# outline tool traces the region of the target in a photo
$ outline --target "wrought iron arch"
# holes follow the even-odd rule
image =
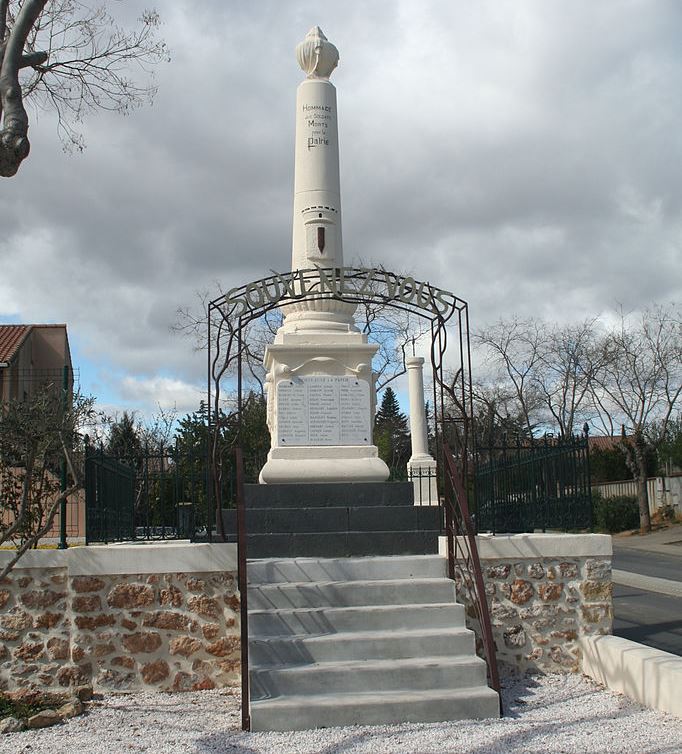
[[[207,398],[212,437],[209,462],[212,469],[214,501],[219,506],[222,486],[220,479],[220,431],[221,381],[229,374],[236,376],[238,422],[243,408],[243,361],[245,346],[243,335],[249,325],[277,309],[286,313],[287,307],[305,301],[333,299],[351,304],[369,304],[405,311],[427,321],[430,327],[430,357],[432,374],[435,442],[438,467],[442,466],[442,441],[446,432],[451,444],[456,444],[460,458],[467,458],[469,429],[472,412],[471,363],[469,333],[468,303],[454,294],[408,276],[399,275],[381,268],[327,268],[316,267],[283,274],[275,272],[271,275],[235,288],[209,302],[207,315],[208,331]],[[449,341],[455,335],[457,350],[450,379],[445,379],[445,358]]]

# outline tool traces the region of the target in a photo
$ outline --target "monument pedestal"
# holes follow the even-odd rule
[[[346,333],[279,332],[273,345],[266,347],[265,365],[268,372],[265,383],[268,396],[267,420],[271,435],[271,447],[267,461],[260,474],[260,482],[266,484],[353,481],[363,482],[384,481],[389,477],[388,467],[378,456],[377,448],[372,443],[372,421],[375,410],[374,377],[371,370],[371,360],[378,347],[367,343],[361,333],[347,330]]]
[[[261,471],[259,481],[265,484],[285,483],[354,482],[374,482],[385,481],[388,476],[388,470],[385,463],[379,458],[376,446],[354,446],[336,447],[300,446],[292,448],[272,448],[268,455],[268,460]]]

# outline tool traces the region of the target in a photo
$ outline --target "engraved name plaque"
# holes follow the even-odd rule
[[[345,376],[305,376],[288,380],[280,380],[277,385],[277,438],[280,446],[314,446],[369,445],[371,440],[369,385],[367,381]]]

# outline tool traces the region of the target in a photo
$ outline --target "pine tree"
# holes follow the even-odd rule
[[[375,419],[374,440],[380,456],[390,469],[392,479],[399,479],[406,478],[406,465],[410,455],[410,440],[406,416],[400,412],[400,407],[394,392],[391,387],[387,387],[384,392],[381,405]]]
[[[122,418],[111,425],[110,435],[107,445],[107,453],[114,456],[136,468],[141,466],[144,452],[138,426],[135,421],[135,416],[124,411]]]

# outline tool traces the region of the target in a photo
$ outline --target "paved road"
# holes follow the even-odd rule
[[[682,598],[668,596],[615,584],[613,599],[614,615],[613,634],[633,641],[682,656]]]
[[[682,583],[682,547],[679,554],[675,550],[665,554],[620,546],[618,540],[614,538],[613,569],[652,578],[647,586],[647,579],[638,579],[637,586],[632,585],[614,584],[614,616],[613,633],[640,643],[682,656],[682,586],[677,596],[654,591],[662,582],[656,583],[657,579],[665,579],[673,588]],[[618,581],[617,574],[614,573],[614,581]]]
[[[682,581],[682,548],[679,556],[675,555],[665,555],[655,552],[649,552],[619,547],[614,539],[613,559],[612,564],[613,568],[656,578],[662,578],[677,581]]]

